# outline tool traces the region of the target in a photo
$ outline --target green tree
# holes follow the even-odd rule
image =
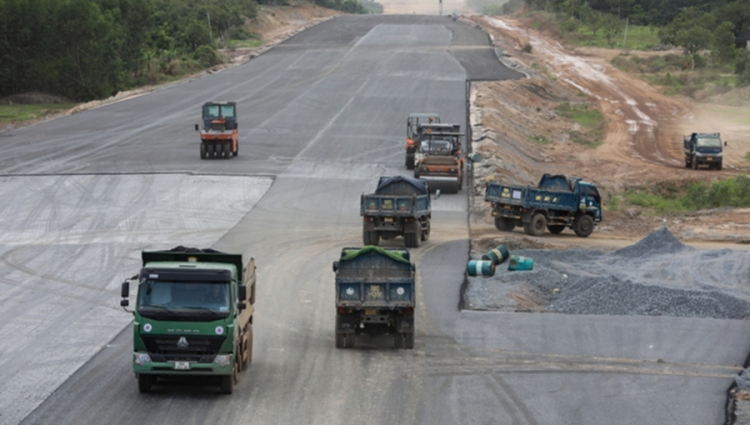
[[[712,47],[712,55],[718,63],[730,63],[734,60],[735,52],[735,37],[733,32],[734,28],[734,24],[730,22],[726,21],[720,24],[713,34]]]
[[[603,31],[608,43],[610,46],[614,45],[613,39],[622,32],[623,27],[621,22],[618,18],[610,14],[606,13],[601,15],[601,23]]]

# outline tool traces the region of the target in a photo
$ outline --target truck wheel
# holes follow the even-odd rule
[[[717,171],[721,171],[722,169],[722,163],[718,163],[716,167],[716,169]]]
[[[377,231],[363,231],[363,242],[365,246],[369,245],[378,246],[379,244],[379,235]]]
[[[587,237],[593,232],[594,224],[593,218],[589,215],[581,215],[576,221],[574,225],[574,230],[577,236],[582,237]]]
[[[430,236],[430,225],[429,221],[425,224],[427,224],[426,229],[423,230],[421,238],[422,241],[428,241]]]
[[[346,348],[350,348],[348,349],[354,348],[355,344],[355,333],[348,333],[350,334],[345,334],[346,338]]]
[[[247,344],[244,349],[243,361],[242,366],[242,370],[246,370],[252,362],[253,336],[253,329],[252,324],[248,324],[247,334]]]
[[[407,152],[406,157],[405,165],[408,170],[410,170],[414,169],[414,154],[408,154]]]
[[[529,230],[531,231],[531,235],[536,236],[542,236],[547,226],[546,218],[542,213],[538,213],[532,216],[531,220],[529,224]]]
[[[154,381],[154,375],[138,374],[138,388],[140,393],[148,393],[151,389],[151,387]]]
[[[394,348],[399,349],[400,349],[404,348],[405,344],[405,340],[404,336],[405,334],[399,332],[395,332],[394,335]]]
[[[337,332],[335,335],[335,344],[336,348],[343,349],[341,348],[346,348],[346,335],[342,333]]]
[[[420,178],[420,174],[419,169],[417,165],[415,165],[414,172],[414,178],[418,179]]]
[[[415,334],[414,332],[404,333],[404,348],[408,349],[412,349],[414,348],[415,338]]]
[[[495,226],[498,230],[503,231],[509,232],[513,230],[515,228],[515,224],[510,220],[503,217],[495,217]]]
[[[223,394],[232,394],[233,392],[235,382],[234,378],[234,374],[230,375],[225,375],[220,377],[221,380],[220,385],[220,392]]]
[[[565,226],[563,225],[548,225],[547,228],[552,234],[559,234],[564,230]]]
[[[421,234],[420,236],[421,231],[416,232],[418,233],[408,233],[404,235],[405,245],[406,247],[410,247],[415,248],[419,247],[421,240]]]
[[[698,169],[698,165],[697,161],[695,157],[692,158],[692,163],[691,163],[693,171]]]
[[[370,232],[366,230],[363,229],[363,245],[366,246],[371,245],[370,240]]]
[[[203,159],[207,159],[207,157],[206,144],[202,142],[200,144],[200,158]]]

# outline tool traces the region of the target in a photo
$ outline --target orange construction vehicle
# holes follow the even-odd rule
[[[195,130],[200,132],[201,143],[200,144],[200,155],[201,159],[215,158],[223,158],[228,159],[232,156],[238,156],[238,126],[236,112],[236,102],[206,102],[202,108],[203,129],[197,123],[195,126]]]
[[[457,193],[462,188],[465,160],[461,152],[461,139],[460,124],[427,124],[421,126],[415,161],[414,174],[415,178],[422,178],[436,180],[448,180]]]
[[[432,113],[415,113],[408,116],[407,123],[406,158],[405,164],[407,169],[414,169],[415,160],[414,160],[417,149],[417,142],[419,138],[419,134],[422,124],[437,124],[441,122],[438,114]]]

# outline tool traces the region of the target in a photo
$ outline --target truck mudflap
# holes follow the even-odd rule
[[[421,229],[421,224],[419,220],[414,220],[410,222],[408,222],[408,221],[404,223],[403,232],[406,233],[418,233]]]
[[[402,316],[397,318],[396,323],[396,331],[400,333],[412,333],[415,331],[414,320],[413,314],[406,316]]]
[[[336,333],[349,333],[353,334],[356,330],[359,325],[359,315],[353,314],[343,314],[337,313],[336,324]]]

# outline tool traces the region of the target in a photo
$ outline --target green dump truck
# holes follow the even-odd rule
[[[415,331],[414,312],[416,304],[415,265],[411,262],[408,249],[385,249],[374,246],[367,246],[363,248],[344,248],[338,261],[333,262],[333,270],[336,274],[336,320],[335,341],[337,348],[353,348],[356,335],[361,334],[372,336],[393,335],[395,348],[414,349]]]
[[[202,376],[219,378],[221,393],[231,394],[240,372],[248,367],[252,359],[252,329],[255,295],[256,268],[254,258],[244,262],[241,254],[229,254],[207,249],[202,250],[180,246],[169,251],[143,251],[141,272],[122,283],[122,307],[129,306],[129,289],[131,281],[138,285],[134,312],[134,342],[133,367],[140,392],[148,392],[158,379],[173,376]]]

